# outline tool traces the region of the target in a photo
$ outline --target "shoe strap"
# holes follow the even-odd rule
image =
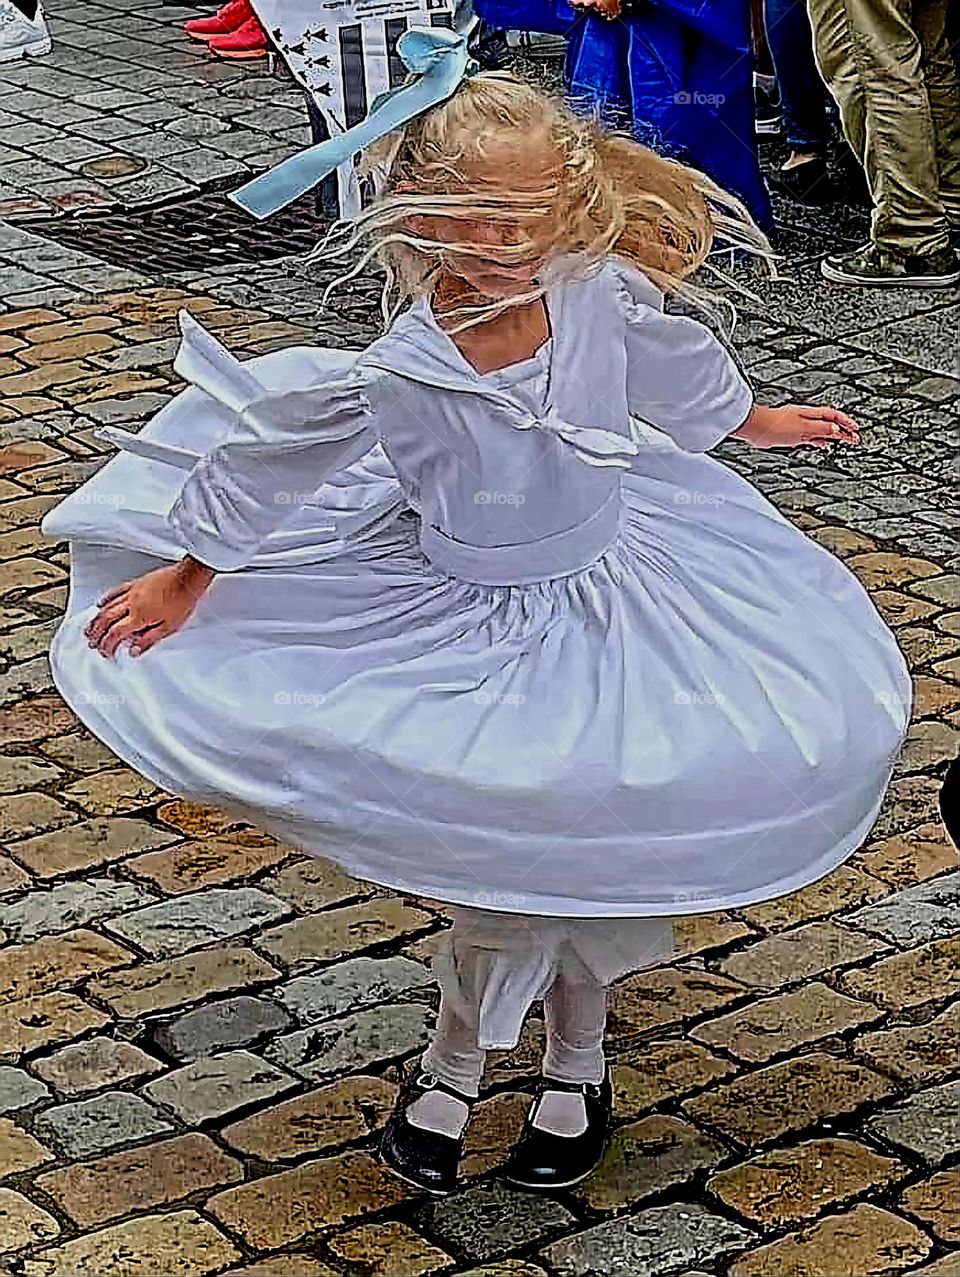
[[[595,1098],[599,1095],[605,1079],[598,1083],[582,1083],[560,1080],[541,1075],[539,1089],[541,1094],[546,1091],[557,1091],[577,1093],[583,1096]]]
[[[440,1091],[460,1101],[470,1107],[474,1105],[479,1097],[472,1097],[443,1082],[437,1075],[421,1069],[411,1080],[409,1085],[423,1092]]]

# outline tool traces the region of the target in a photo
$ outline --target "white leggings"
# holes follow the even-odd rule
[[[550,1078],[573,1082],[600,1083],[605,1067],[603,1048],[608,983],[626,972],[664,960],[672,951],[672,930],[669,918],[615,920],[593,919],[572,920],[537,918],[458,908],[444,948],[433,963],[442,990],[436,1033],[423,1057],[422,1067],[456,1089],[475,1097],[478,1093],[487,1050],[514,1047],[532,1001],[543,998],[546,1033],[543,1073]]]

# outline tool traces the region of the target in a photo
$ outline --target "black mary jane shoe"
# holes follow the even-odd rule
[[[520,1138],[512,1151],[503,1171],[504,1178],[513,1185],[532,1190],[546,1191],[570,1187],[587,1178],[600,1163],[606,1150],[613,1108],[612,1086],[608,1070],[600,1085],[571,1083],[542,1077],[537,1095],[528,1112]],[[535,1127],[533,1121],[543,1097],[550,1091],[574,1092],[582,1095],[586,1112],[587,1127],[581,1134],[573,1136],[558,1135]]]
[[[402,1086],[393,1111],[384,1129],[380,1146],[381,1161],[396,1175],[405,1182],[432,1194],[440,1196],[450,1194],[456,1187],[458,1166],[463,1153],[464,1136],[457,1138],[418,1127],[407,1119],[406,1110],[421,1096],[433,1090],[441,1091],[472,1107],[476,1100],[448,1086],[431,1073],[421,1071]]]

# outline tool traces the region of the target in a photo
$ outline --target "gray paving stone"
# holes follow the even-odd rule
[[[171,120],[164,126],[165,131],[184,138],[197,138],[208,137],[227,132],[231,125],[216,116],[197,112],[186,112]]]
[[[5,252],[22,248],[34,247],[47,241],[42,237],[32,233],[23,227],[15,226],[5,222],[0,222],[0,251]]]
[[[281,130],[293,128],[303,123],[306,118],[306,108],[298,105],[295,109],[277,104],[272,104],[258,107],[246,115],[235,117],[238,124],[256,131],[275,133]]]
[[[29,941],[44,935],[85,926],[92,921],[147,905],[156,898],[152,893],[132,883],[107,878],[92,878],[65,882],[48,890],[34,891],[3,907],[3,926],[10,934],[11,939],[20,942]]]
[[[3,120],[4,126],[10,123],[15,123],[17,118],[26,118],[47,119],[52,118],[55,110],[59,118],[60,104],[56,99],[44,94],[32,92],[28,89],[19,88],[16,97],[17,115],[11,120]],[[3,79],[12,80],[16,78],[5,70]]]
[[[140,105],[148,103],[149,99],[144,95],[130,89],[98,88],[77,95],[74,100],[82,105],[93,107],[99,110],[114,111],[119,108]]]
[[[35,1125],[37,1134],[45,1141],[53,1140],[71,1159],[87,1157],[136,1140],[167,1133],[175,1129],[173,1123],[153,1106],[137,1095],[115,1091],[86,1100],[46,1109],[38,1118]]]
[[[116,145],[117,150],[150,159],[157,159],[182,152],[184,145],[183,139],[169,133],[146,133],[126,138]]]
[[[51,783],[63,776],[62,770],[43,759],[15,755],[13,756],[0,756],[0,794],[9,794],[26,789],[34,789]],[[13,645],[13,639],[7,643],[0,643],[0,659]],[[49,626],[40,626],[42,642],[50,637]],[[5,905],[2,918],[4,926],[8,929],[7,907]],[[15,637],[19,638],[25,629],[32,629],[36,627],[23,627]]]
[[[61,180],[70,176],[66,171],[33,156],[0,164],[0,180],[8,185],[19,186],[32,190],[40,183],[48,181]]]
[[[147,127],[138,121],[125,119],[117,116],[104,116],[94,119],[80,121],[72,125],[72,131],[79,136],[102,142],[111,142],[141,134]]]
[[[779,317],[815,333],[877,351],[865,333],[864,296],[861,290],[837,287],[821,277],[818,263],[802,263],[794,267],[788,267],[776,281],[752,275],[751,286],[763,304]],[[944,305],[946,299],[935,296],[936,290],[920,290],[905,288],[884,288],[870,291],[869,321],[873,327],[906,316],[918,316]],[[904,359],[904,350],[891,346],[888,352],[894,358]],[[738,298],[738,307],[748,312],[754,304]],[[923,319],[916,319],[916,331],[922,330]]]
[[[960,318],[960,306],[954,305],[939,313],[934,323],[927,313],[915,314],[901,320],[892,314],[893,321],[856,336],[856,344],[865,347],[874,353],[908,361],[920,368],[936,374],[957,376],[960,363],[955,336]]]
[[[58,276],[72,288],[95,293],[136,288],[149,284],[147,277],[138,272],[104,265],[61,271]],[[114,400],[103,400],[83,406],[85,412],[95,416],[93,409],[97,407],[102,409],[105,404],[118,402]]]
[[[896,944],[913,947],[929,941],[954,935],[957,928],[958,906],[960,902],[960,873],[954,873],[906,889],[846,915],[844,921],[862,930],[873,932]]]
[[[216,150],[239,158],[256,160],[265,150],[273,148],[270,137],[249,129],[239,128],[209,138],[207,145]]]
[[[818,514],[825,519],[842,522],[855,526],[866,523],[875,526],[878,511],[875,507],[869,506],[859,501],[841,501],[820,504],[816,509]]]
[[[153,1029],[152,1039],[161,1050],[183,1062],[190,1062],[225,1049],[246,1046],[265,1036],[282,1032],[291,1026],[292,1020],[284,1010],[268,999],[243,995],[200,1007]]]
[[[52,1094],[48,1087],[25,1071],[19,1068],[3,1065],[0,1069],[0,1115],[12,1113],[51,1098]]]
[[[32,69],[29,79],[30,87],[41,92],[51,94],[64,101],[75,101],[77,96],[98,87],[97,83],[81,75],[77,75],[45,62]]]
[[[201,104],[205,105],[210,102],[211,94],[209,89],[195,77],[191,77],[190,82],[180,80],[166,91],[166,96],[171,100],[181,104],[183,110],[187,110],[196,105]]]
[[[184,149],[182,145],[179,150],[157,160],[159,166],[189,180],[200,183],[222,178],[237,176],[248,172],[240,161],[208,148],[200,148]]]
[[[19,124],[0,128],[0,154],[5,156],[13,150],[23,151],[36,144],[48,144],[59,136],[59,131],[44,124],[31,121],[21,120]]]
[[[246,1051],[239,1050],[213,1058],[197,1060],[143,1087],[143,1094],[153,1101],[166,1107],[186,1123],[193,1125],[222,1118],[240,1109],[272,1099],[299,1086],[297,1078]]]
[[[914,384],[911,391],[912,395],[923,398],[935,403],[946,403],[960,394],[960,383],[956,376],[928,376]]]
[[[756,1234],[699,1205],[675,1204],[645,1210],[635,1215],[600,1225],[552,1244],[543,1250],[543,1257],[561,1277],[658,1277],[689,1264],[709,1263],[716,1257],[741,1250],[756,1240]]]
[[[141,67],[137,70],[124,63],[118,63],[125,69],[115,71],[111,69],[110,74],[111,84],[116,86],[140,88],[154,95],[167,91],[179,83],[175,76],[159,69]]]
[[[125,209],[135,210],[145,207],[149,207],[175,196],[186,197],[197,192],[197,188],[184,180],[164,171],[155,169],[146,171],[141,175],[129,180],[115,183],[112,188],[116,197]]]
[[[427,1028],[433,1017],[428,1007],[410,1004],[392,1006],[388,1015],[381,1009],[363,1011],[278,1038],[263,1050],[267,1058],[309,1079],[318,1079],[333,1073],[357,1071],[375,1063],[405,1055],[423,1046],[427,1039]]]
[[[122,399],[106,399],[88,402],[83,405],[83,411],[101,424],[106,424],[145,419],[154,414],[169,401],[170,396],[149,392],[145,392]]]
[[[298,977],[274,990],[274,995],[301,1024],[311,1024],[374,1004],[389,1001],[401,994],[432,985],[432,978],[425,966],[402,957],[379,959],[360,957],[332,965],[316,975]]]
[[[561,1204],[548,1197],[522,1191],[497,1181],[477,1184],[443,1199],[431,1201],[418,1212],[418,1218],[451,1254],[468,1255],[471,1260],[489,1260],[523,1247],[527,1248],[577,1224],[575,1216]]]
[[[182,114],[182,108],[177,104],[149,99],[142,104],[121,108],[119,114],[126,118],[130,118],[146,124],[155,124],[177,118]]]
[[[34,1069],[61,1094],[71,1098],[163,1071],[166,1066],[132,1043],[100,1036],[72,1044],[49,1056],[33,1061]]]
[[[14,264],[26,269],[45,274],[59,277],[62,270],[82,267],[101,266],[96,258],[77,250],[71,249],[50,241],[44,241],[37,245],[21,249],[11,250],[10,257]]]
[[[55,286],[55,281],[27,270],[12,266],[4,266],[0,272],[0,296],[11,301],[17,295],[32,290],[46,290]]]
[[[110,921],[104,925],[112,933],[128,940],[155,957],[168,957],[268,925],[286,914],[289,910],[283,903],[254,887],[210,889],[164,901]]]
[[[251,103],[248,110],[259,101],[281,102],[297,97],[302,103],[302,96],[295,91],[278,91],[276,82],[265,76],[247,76],[231,88],[231,96],[238,99],[248,99]]]
[[[573,1192],[575,1196],[597,1211],[606,1212],[634,1204],[674,1186],[689,1181],[697,1171],[715,1168],[728,1154],[727,1148],[688,1123],[673,1117],[657,1115],[618,1127],[614,1133],[603,1163],[587,1181]]]
[[[917,1155],[932,1166],[960,1155],[960,1080],[916,1092],[894,1107],[876,1114],[866,1122],[866,1127],[871,1133]]]
[[[5,708],[28,696],[52,690],[53,684],[49,663],[45,656],[39,656],[31,660],[16,665],[0,676],[0,707]]]
[[[924,515],[928,508],[928,504],[922,498],[905,496],[876,495],[871,491],[865,494],[871,505],[885,515],[910,514]]]
[[[15,665],[6,672],[0,675],[0,707],[5,708],[24,698],[52,688],[52,678],[47,661],[47,670],[43,668],[45,657],[39,656],[25,662]]]
[[[171,338],[140,343],[117,349],[95,357],[90,361],[109,371],[135,370],[154,367],[161,364],[171,363],[179,346],[179,338]]]
[[[47,285],[47,286],[3,297],[3,301],[10,309],[29,309],[42,306],[56,306],[64,302],[76,300],[76,293],[74,289],[63,288]],[[51,206],[47,211],[51,214],[55,211]],[[2,293],[2,280],[0,280],[0,293]]]

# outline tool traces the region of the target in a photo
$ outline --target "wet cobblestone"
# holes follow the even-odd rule
[[[720,453],[812,536],[851,565],[901,639],[914,673],[917,696],[913,734],[874,832],[852,862],[793,897],[684,925],[677,960],[621,984],[610,1021],[618,1127],[608,1160],[591,1184],[546,1200],[507,1190],[497,1176],[535,1079],[542,1025],[533,1019],[516,1054],[494,1056],[458,1194],[434,1204],[383,1173],[372,1155],[405,1061],[415,1055],[435,1013],[428,961],[449,919],[431,903],[391,896],[229,820],[144,786],[88,734],[52,691],[43,655],[64,602],[65,556],[38,534],[41,515],[111,455],[94,433],[99,422],[136,423],[175,394],[176,311],[186,306],[243,356],[302,341],[359,346],[377,333],[377,280],[361,277],[321,307],[332,270],[295,261],[174,261],[155,268],[65,233],[67,210],[127,212],[236,181],[294,147],[303,127],[299,93],[259,70],[215,64],[181,42],[176,26],[195,11],[127,0],[54,1],[52,58],[0,69],[0,219],[0,301],[0,786],[5,836],[0,873],[0,1265],[4,1277],[354,1277],[813,1277],[957,1277],[956,857],[935,810],[938,784],[960,729],[956,474],[959,397],[955,293],[840,290],[819,278],[816,257],[863,234],[861,213],[779,207],[787,228],[780,281],[749,279],[758,301],[741,298],[733,343],[769,403],[822,394],[864,421],[863,449],[778,456],[727,444]]]

